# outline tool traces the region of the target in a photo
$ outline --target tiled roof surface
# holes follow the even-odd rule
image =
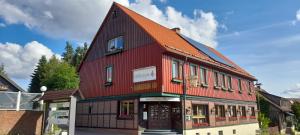
[[[117,3],[113,3],[116,5],[130,17],[154,39],[164,48],[168,49],[172,49],[181,53],[183,53],[197,58],[203,61],[217,66],[221,66],[221,67],[236,73],[255,79],[254,77],[234,63],[220,53],[216,50],[210,47],[208,48],[217,54],[220,57],[224,59],[229,63],[235,66],[231,67],[216,61],[209,57],[209,56],[198,50],[194,47],[188,42],[181,37],[176,32],[157,23],[133,11]]]
[[[77,92],[79,90],[75,89],[71,89],[69,90],[64,90],[50,91],[46,91],[43,96],[42,96],[40,100],[46,100],[44,101],[51,100],[56,100],[69,99],[70,97],[71,96]]]

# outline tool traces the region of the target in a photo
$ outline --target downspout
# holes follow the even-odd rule
[[[186,93],[187,89],[185,75],[185,65],[187,62],[187,57],[185,57],[185,60],[182,67],[182,72],[183,86],[183,90],[182,105],[183,105],[182,110],[182,114],[183,114],[182,118],[183,134],[184,135],[186,135],[186,130],[185,132],[186,128],[186,108],[185,110],[186,106],[185,104],[186,102]]]

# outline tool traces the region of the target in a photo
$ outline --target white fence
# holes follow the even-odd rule
[[[0,92],[0,110],[17,110],[15,111],[24,110],[39,110],[39,104],[38,101],[42,94],[40,93],[35,93],[17,92],[2,92],[4,91]],[[36,109],[37,107],[38,109]]]

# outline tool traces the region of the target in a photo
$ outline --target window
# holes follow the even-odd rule
[[[219,135],[223,135],[223,131],[221,129],[218,133]]]
[[[106,80],[105,84],[107,85],[111,85],[112,83],[112,74],[113,70],[112,66],[108,66],[107,68],[106,66]]]
[[[234,121],[232,120],[237,120],[237,113],[236,106],[230,105],[228,107],[228,112],[229,120]]]
[[[225,89],[226,87],[226,78],[225,74],[222,74],[222,89]]]
[[[133,118],[134,110],[134,102],[132,101],[120,101],[119,104],[119,108],[120,106],[119,111],[119,118],[124,118],[129,119]]]
[[[251,82],[249,80],[248,85],[248,94],[252,94],[251,86]]]
[[[112,12],[112,17],[113,19],[117,18],[117,12],[118,14],[117,10],[116,10]]]
[[[216,117],[216,121],[222,121],[226,120],[225,115],[225,106],[223,105],[215,105],[215,109],[216,113],[215,111],[216,115],[215,113]]]
[[[192,105],[193,113],[193,117],[192,115],[193,121],[193,127],[208,126],[208,105],[194,105],[196,104]]]
[[[197,76],[197,66],[193,64],[190,64],[190,76]]]
[[[123,36],[119,36],[119,37],[114,38],[108,41],[107,50],[108,53],[112,53],[121,51],[122,50],[123,50],[124,45]]]
[[[214,74],[214,84],[215,88],[219,88],[219,73],[215,71]]]
[[[233,134],[236,134],[236,129],[233,129]]]
[[[238,79],[238,84],[239,92],[242,93],[242,83],[241,79]]]
[[[207,69],[205,68],[200,68],[201,74],[201,82],[202,86],[207,86],[208,85],[207,80]]]
[[[250,118],[255,118],[255,108],[253,107],[248,108],[250,109]]]
[[[227,77],[228,89],[230,91],[232,91],[232,77],[228,75]]]
[[[239,106],[240,119],[246,119],[246,107],[244,106]]]
[[[173,60],[172,63],[172,77],[173,81],[180,80],[181,78],[181,71],[180,62],[177,60]]]

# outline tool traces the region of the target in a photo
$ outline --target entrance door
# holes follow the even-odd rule
[[[171,108],[170,104],[164,103],[156,103],[154,104],[149,104],[148,111],[149,115],[148,126],[149,129],[170,129],[171,127]]]

